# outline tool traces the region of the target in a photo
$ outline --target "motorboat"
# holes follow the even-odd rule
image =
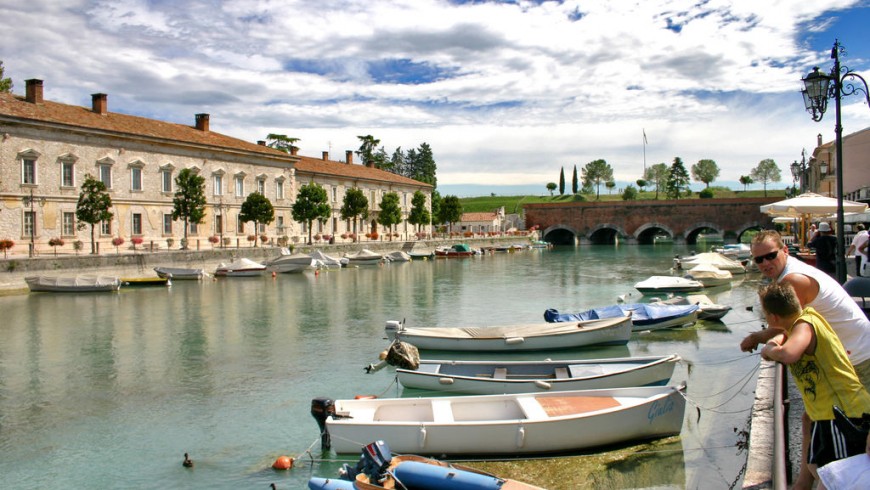
[[[413,259],[426,259],[433,258],[435,255],[433,250],[423,250],[425,249],[417,250],[412,250],[407,253]]]
[[[203,269],[193,268],[184,268],[162,267],[154,267],[153,269],[159,277],[177,280],[201,280],[206,274]]]
[[[405,387],[433,391],[447,391],[451,393],[487,394],[520,393],[665,385],[669,382],[675,366],[682,359],[677,354],[665,356],[628,357],[580,360],[553,360],[531,361],[493,360],[420,360],[418,369],[396,369],[398,381]]]
[[[577,313],[561,313],[556,309],[547,309],[544,314],[544,319],[549,322],[568,322],[620,317],[627,315],[631,315],[632,331],[648,331],[686,326],[694,324],[698,318],[699,307],[695,305],[675,305],[655,303],[635,303],[633,304],[621,304],[591,309]]]
[[[219,265],[214,274],[215,276],[230,277],[246,277],[259,276],[264,274],[266,270],[266,266],[246,258],[241,258],[228,264],[222,263]]]
[[[403,251],[393,251],[395,252],[390,252],[384,256],[387,261],[394,262],[407,262],[412,260],[412,257],[407,253]]]
[[[749,245],[744,243],[738,243],[736,244],[727,244],[721,247],[717,247],[712,249],[713,252],[719,253],[725,256],[739,261],[751,258],[751,250]]]
[[[347,253],[344,258],[348,260],[348,265],[376,265],[382,263],[384,260],[384,256],[367,249],[363,249],[355,253]]]
[[[398,340],[409,343],[420,349],[462,351],[525,351],[548,350],[607,345],[626,345],[631,336],[632,324],[629,315],[624,317],[574,322],[472,327],[426,327],[422,328],[408,327],[397,321],[387,321],[385,330],[390,341]]]
[[[686,400],[682,393],[686,389],[684,384],[679,386],[640,387],[514,394],[405,398],[366,398],[333,400],[325,397],[312,400],[311,412],[321,429],[321,442],[324,450],[332,449],[338,454],[359,451],[358,441],[386,439],[397,453],[460,456],[483,455],[522,455],[556,453],[581,450],[607,445],[652,439],[679,434],[683,425]]]
[[[652,276],[646,280],[637,283],[633,286],[640,292],[646,294],[669,293],[696,292],[703,290],[704,286],[701,282],[680,277],[670,276]]]
[[[282,248],[280,255],[265,262],[264,264],[269,270],[280,273],[294,273],[314,269],[316,265],[315,259],[308,254],[300,253],[293,253],[287,248]]]
[[[322,269],[339,268],[343,267],[342,259],[337,258],[329,255],[319,250],[316,250],[310,254],[310,257],[314,259],[317,267]]]
[[[711,301],[710,298],[702,294],[695,294],[697,295],[677,296],[664,300],[659,300],[662,304],[681,305],[698,305],[698,319],[703,320],[721,320],[732,308],[731,306],[718,304]],[[655,297],[653,301],[657,300]]]
[[[706,252],[684,257],[674,257],[674,269],[681,270],[687,270],[693,268],[698,265],[705,264],[713,265],[721,270],[727,271],[733,274],[742,274],[746,273],[746,267],[741,261],[735,260],[719,253],[710,252]]]
[[[434,252],[436,258],[453,258],[470,257],[475,254],[474,250],[466,244],[455,244],[449,247],[437,247]]]
[[[690,279],[695,280],[702,283],[705,288],[727,285],[730,285],[733,279],[733,275],[729,271],[720,269],[714,265],[702,263],[690,269],[684,277]]]
[[[58,276],[37,275],[33,276],[27,276],[24,278],[31,292],[71,292],[75,293],[88,292],[105,292],[118,291],[121,286],[121,280],[117,277],[89,275],[80,275],[68,277]]]

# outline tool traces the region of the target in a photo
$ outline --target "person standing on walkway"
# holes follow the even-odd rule
[[[850,361],[863,385],[870,390],[870,321],[837,281],[827,274],[789,255],[779,233],[774,230],[763,230],[752,239],[751,250],[754,261],[763,275],[774,282],[791,284],[802,307],[811,306],[828,321],[844,346]],[[764,344],[783,330],[772,326],[750,334],[741,341],[740,348],[746,352],[752,351],[760,344]],[[794,488],[798,489],[811,488],[813,477],[806,465],[802,465],[800,474]],[[809,442],[809,419],[805,413],[802,420],[803,454],[807,454],[807,446]]]
[[[856,227],[857,232],[850,245],[846,254],[847,256],[853,253],[855,254],[856,276],[863,276],[861,269],[863,263],[867,262],[866,248],[865,244],[868,244],[868,237],[870,237],[863,224],[859,223]]]
[[[836,272],[836,264],[835,266],[837,243],[837,239],[833,236],[830,224],[826,222],[819,223],[818,234],[807,244],[808,248],[815,249],[816,268],[829,274],[833,277]]]
[[[762,288],[759,294],[766,321],[782,332],[766,342],[761,351],[761,358],[787,365],[801,393],[806,412],[811,420],[811,439],[806,459],[808,468],[814,477],[818,479],[817,469],[833,461],[866,452],[870,446],[870,436],[863,437],[840,430],[835,420],[835,406],[859,426],[864,413],[870,414],[870,395],[860,381],[841,342],[827,321],[811,307],[801,307],[793,287],[787,283],[772,283]]]

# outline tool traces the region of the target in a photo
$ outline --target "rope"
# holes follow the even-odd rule
[[[707,407],[703,407],[687,396],[684,392],[680,392],[687,402],[694,406],[699,410],[706,410],[718,413],[729,414],[746,412],[751,410],[751,407],[745,409],[734,411],[722,411],[714,410],[732,401],[753,378],[753,374],[760,369],[760,364],[757,364],[750,372],[745,375],[739,389],[731,396],[718,405]],[[726,391],[738,385],[736,383],[724,391]]]

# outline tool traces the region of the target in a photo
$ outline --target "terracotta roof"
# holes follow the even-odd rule
[[[109,112],[103,115],[95,112],[90,108],[59,103],[45,100],[37,104],[27,102],[24,97],[8,93],[0,93],[0,119],[13,118],[63,125],[85,130],[105,132],[128,136],[160,139],[212,147],[225,150],[252,152],[288,160],[290,164],[294,158],[283,152],[271,148],[210,131],[202,131],[190,126],[172,123],[141,117]]]
[[[375,181],[427,188],[431,188],[431,185],[389,172],[380,169],[367,167],[359,164],[351,164],[303,156],[298,156],[299,160],[295,165],[297,179],[300,173],[306,173],[332,176],[371,181]]]
[[[493,212],[471,212],[469,213],[462,213],[460,221],[463,222],[487,222],[496,220],[498,217],[497,213]]]

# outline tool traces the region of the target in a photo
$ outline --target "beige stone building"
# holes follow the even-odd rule
[[[398,192],[405,217],[410,209],[410,195],[419,190],[431,197],[432,186],[373,168],[353,164],[351,151],[345,163],[290,154],[273,149],[261,142],[254,143],[209,131],[210,115],[197,113],[191,126],[109,112],[107,94],[92,94],[92,107],[81,107],[44,100],[42,80],[27,80],[25,97],[0,92],[0,239],[11,238],[16,244],[11,253],[26,253],[32,245],[37,254],[51,251],[48,240],[61,237],[66,244],[60,248],[71,252],[74,240],[82,241],[88,250],[90,229],[78,230],[75,211],[81,184],[89,174],[106,183],[112,199],[114,218],[97,226],[95,234],[101,250],[113,250],[112,239],[122,238],[127,249],[136,237],[146,249],[178,247],[184,234],[183,222],[171,220],[174,179],[180,170],[188,167],[205,178],[206,216],[202,224],[190,224],[190,247],[210,247],[208,237],[220,237],[228,246],[247,245],[248,236],[264,233],[272,243],[284,236],[298,243],[308,237],[303,224],[292,221],[291,207],[300,186],[314,181],[327,189],[333,208],[333,220],[321,228],[324,234],[340,235],[352,228],[338,218],[345,190],[354,186],[364,190],[374,212],[384,192]],[[238,218],[241,205],[252,191],[264,194],[275,207],[275,221],[255,232],[253,222],[242,223]],[[402,224],[398,230],[406,237],[410,235],[410,225]]]

